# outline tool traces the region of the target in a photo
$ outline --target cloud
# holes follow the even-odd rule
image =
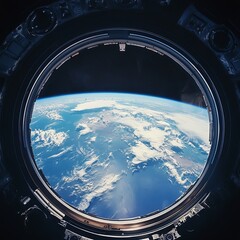
[[[126,116],[128,117],[120,118],[116,118],[115,121],[131,128],[134,130],[134,133],[137,138],[142,141],[147,141],[153,148],[158,149],[160,145],[164,142],[165,138],[169,133],[157,127],[154,127],[155,124],[149,121],[157,120],[152,118],[151,119],[147,121],[142,118],[133,116]]]
[[[174,139],[170,141],[170,144],[175,147],[178,147],[182,149],[184,146],[184,145],[181,140],[182,139],[176,138],[178,139]]]
[[[211,152],[210,151],[210,145],[206,145],[200,144],[199,146],[201,149],[207,153]]]
[[[45,111],[45,113],[46,117],[52,120],[63,120],[62,116],[55,110],[51,110],[53,111]]]
[[[176,168],[175,169],[174,165],[169,162],[165,162],[164,165],[165,166],[169,169],[170,173],[170,176],[174,177],[179,184],[184,185],[187,181],[187,179],[182,179],[182,177],[178,172]]]
[[[85,164],[86,166],[90,166],[97,161],[99,157],[95,155],[93,155],[89,160],[85,162]]]
[[[143,143],[140,141],[138,141],[135,146],[132,146],[130,150],[131,153],[135,155],[131,162],[134,164],[137,164],[145,162],[149,160],[150,159],[159,158],[161,155],[159,151],[152,149],[151,149]]]
[[[137,137],[143,141],[147,141],[153,148],[158,149],[164,142],[165,138],[168,134],[168,133],[160,129],[155,127],[152,127],[148,129],[138,129],[135,131],[134,132]]]
[[[200,139],[208,146],[210,145],[209,138],[209,122],[205,119],[204,119],[187,114],[175,113],[173,115],[172,113],[172,118],[176,123],[181,131],[186,133],[189,137],[196,137]]]
[[[95,136],[93,136],[90,140],[90,142],[95,142],[97,137]]]
[[[108,160],[107,160],[103,162],[98,162],[99,156],[96,155],[92,152],[89,153],[86,153],[84,154],[86,158],[84,163],[83,163],[80,165],[76,165],[73,169],[70,175],[71,176],[65,176],[61,179],[65,182],[69,183],[78,180],[82,181],[86,185],[82,186],[83,187],[89,184],[90,181],[96,177],[90,175],[94,175],[95,172],[96,171],[90,168],[93,164],[95,164],[94,166],[95,168],[99,168],[99,166],[102,170],[105,166],[108,166]],[[82,188],[81,189],[82,192]]]
[[[63,119],[59,112],[66,107],[64,104],[56,103],[52,103],[48,101],[46,102],[37,101],[34,106],[33,115],[31,115],[35,118],[37,118],[41,116],[45,116],[50,119],[53,120],[63,120]]]
[[[78,206],[78,209],[83,211],[88,209],[87,208],[90,206],[91,201],[95,198],[102,196],[105,192],[110,191],[114,189],[114,184],[116,184],[121,178],[121,174],[118,175],[114,174],[108,174],[103,177],[98,184],[95,185],[91,192],[88,193],[84,195],[82,200],[81,201]]]
[[[89,127],[89,125],[83,123],[79,123],[76,128],[76,130],[79,130],[79,136],[85,135],[92,132],[92,131]]]
[[[35,148],[50,146],[52,145],[59,146],[65,141],[68,137],[67,133],[63,132],[57,132],[53,129],[45,130],[36,129],[32,131],[31,132],[31,136],[33,145],[34,144],[36,144]]]
[[[73,146],[69,147],[65,149],[64,149],[60,152],[49,157],[48,156],[49,160],[51,158],[56,158],[60,157],[66,153],[70,152],[71,150],[72,152],[73,147],[71,147]]]
[[[64,182],[69,183],[70,183],[76,180],[82,180],[84,181],[83,177],[87,174],[86,171],[86,169],[80,169],[74,168],[72,172],[72,175],[67,177],[68,176],[64,176],[62,179]]]
[[[71,110],[74,111],[82,111],[86,110],[95,109],[106,107],[114,107],[116,105],[116,101],[110,100],[94,100],[96,101],[91,101],[79,104],[73,109]]]

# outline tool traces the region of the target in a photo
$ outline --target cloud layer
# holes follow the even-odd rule
[[[83,211],[91,211],[93,202],[101,202],[120,186],[127,186],[131,191],[131,198],[137,199],[137,195],[130,183],[122,184],[129,179],[141,180],[141,170],[148,169],[159,171],[159,178],[166,177],[170,187],[182,190],[176,190],[176,199],[195,182],[202,172],[206,163],[211,146],[209,140],[209,124],[207,110],[185,105],[167,100],[157,102],[155,98],[144,103],[145,98],[135,98],[127,100],[121,97],[107,97],[98,99],[84,96],[74,100],[68,99],[68,104],[60,104],[55,98],[54,103],[36,103],[31,125],[31,137],[33,149],[38,166],[43,170],[55,191],[66,198],[74,206]],[[126,210],[126,215],[128,208],[124,204],[131,200],[130,197],[121,201],[121,208]],[[162,196],[155,195],[156,187],[151,185],[153,195],[160,200]],[[53,173],[54,166],[58,166],[61,172]],[[150,173],[148,181],[154,181]],[[49,161],[51,161],[51,167],[47,168]],[[121,213],[115,210],[116,216]],[[137,203],[132,201],[133,205]]]

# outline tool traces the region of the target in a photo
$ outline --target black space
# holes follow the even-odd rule
[[[79,93],[100,92],[119,92],[152,95],[186,102],[197,105],[203,106],[204,101],[200,90],[189,74],[178,64],[167,56],[158,54],[152,51],[139,47],[127,45],[125,52],[119,51],[119,45],[100,45],[94,48],[82,50],[78,55],[64,63],[61,67],[53,71],[47,82],[40,93],[40,98],[69,94]]]
[[[240,193],[238,193],[223,205],[221,207],[222,211],[219,211],[214,215],[207,219],[207,222],[197,227],[193,239],[191,233],[191,225],[189,228],[189,239],[200,240],[217,239],[221,240],[240,239],[239,223],[240,209]],[[23,218],[16,213],[17,206],[13,206],[10,200],[8,203],[2,201],[4,193],[0,192],[0,239],[5,240],[9,239],[13,240],[20,239],[32,240],[37,239],[47,239],[58,240],[51,230],[52,226],[51,224],[45,224],[44,220],[40,221],[37,227],[31,231],[36,231],[34,237],[25,232],[23,224]],[[18,24],[24,21],[30,12],[38,6],[46,5],[54,1],[46,0],[8,0],[1,2],[0,13],[0,42],[3,42],[6,35],[18,26]],[[240,36],[240,0],[195,0],[196,4],[202,9],[205,14],[209,16],[215,16],[216,21],[220,23],[224,22],[237,32],[235,33]],[[114,84],[120,85],[126,74],[132,78],[136,77],[135,72],[130,73],[130,75],[120,68],[118,68],[115,73]],[[138,61],[139,66],[135,66],[138,71],[139,76],[138,80],[142,78],[141,71],[141,64],[146,64],[150,67],[145,69],[151,74],[151,69],[154,65],[154,61],[150,58],[148,63],[141,61],[141,56]],[[106,81],[106,85],[101,85],[101,90],[111,91],[114,90]],[[83,84],[80,88],[84,91],[88,91],[92,88]],[[82,83],[89,84],[87,74],[83,78]],[[90,72],[89,65],[87,64],[83,66],[86,73]],[[165,90],[166,95],[173,94],[176,98],[180,98],[177,93],[169,93]],[[147,86],[144,85],[144,78],[142,82],[143,85],[141,89],[146,88],[144,93],[148,92]],[[45,97],[56,93],[50,91],[45,93]],[[72,71],[67,73],[70,79],[75,72]],[[72,89],[65,88],[64,93],[70,92],[72,93]],[[108,69],[110,58],[104,64]],[[173,74],[166,69],[165,69],[164,68],[165,74]],[[101,63],[97,69],[101,72]],[[163,94],[156,91],[155,95]],[[92,81],[94,89],[97,86]],[[9,196],[9,199],[13,199],[15,196]],[[131,89],[131,83],[130,81],[128,88]],[[151,92],[154,88],[154,85],[151,86]],[[119,75],[119,79],[115,77]],[[59,94],[63,93],[59,90]],[[126,92],[126,89],[121,90]],[[47,232],[50,237],[47,237]],[[111,79],[112,75],[108,78]],[[108,74],[107,70],[105,74]]]
[[[119,45],[113,45],[109,46],[100,46],[95,48],[82,50],[79,55],[71,59],[60,67],[58,70],[55,70],[49,79],[47,85],[43,90],[44,92],[41,97],[71,93],[86,92],[100,92],[104,91],[109,92],[130,92],[160,95],[165,93],[165,95],[176,95],[174,86],[178,89],[186,84],[187,80],[187,77],[184,71],[182,71],[178,65],[173,63],[168,57],[157,54],[139,47],[126,46],[126,52],[119,52]],[[179,74],[179,78],[183,81],[173,81],[175,74],[171,69],[175,69]],[[158,83],[163,80],[162,89],[158,88]],[[173,84],[170,86],[169,82]]]

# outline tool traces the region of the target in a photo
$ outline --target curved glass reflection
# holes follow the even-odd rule
[[[67,203],[80,210],[97,217],[114,220],[132,218],[143,216],[165,209],[176,202],[199,178],[207,162],[211,146],[209,140],[209,120],[207,108],[159,97],[154,97],[146,95],[103,92],[101,93],[69,94],[56,97],[47,97],[37,100],[34,106],[30,127],[32,149],[37,167],[42,171],[53,190]]]

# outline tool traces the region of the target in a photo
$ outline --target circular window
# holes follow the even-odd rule
[[[25,110],[25,129],[28,136],[27,144],[34,173],[30,173],[40,181],[40,185],[58,205],[63,213],[71,211],[77,219],[83,219],[90,225],[105,228],[106,224],[111,224],[111,228],[134,229],[148,228],[150,224],[159,224],[160,219],[169,214],[178,206],[185,203],[191,194],[203,184],[202,180],[210,171],[217,147],[219,130],[218,113],[215,100],[206,80],[193,63],[170,44],[147,33],[130,30],[127,38],[111,38],[111,31],[118,31],[119,36],[127,29],[114,29],[99,33],[70,44],[56,54],[51,58],[37,77],[30,91]]]

